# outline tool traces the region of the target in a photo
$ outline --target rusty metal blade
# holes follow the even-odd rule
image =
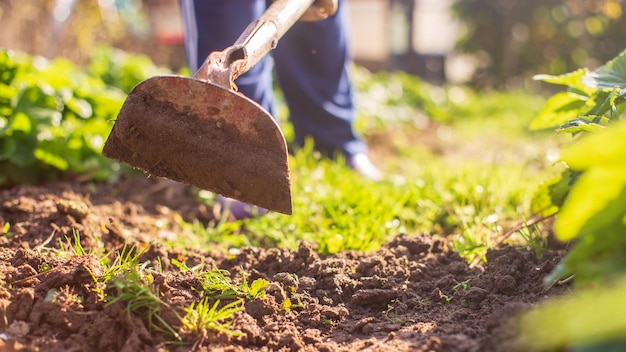
[[[285,214],[292,214],[291,192],[286,141],[274,119],[260,106],[243,95],[201,80],[177,76],[157,76],[144,81],[135,87],[127,97],[103,149],[104,155],[143,170],[149,174],[170,179]]]

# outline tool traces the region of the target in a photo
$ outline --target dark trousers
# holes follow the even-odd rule
[[[317,22],[297,22],[279,41],[277,47],[254,67],[236,80],[239,91],[264,107],[272,116],[276,116],[275,99],[273,93],[273,68],[290,113],[289,117],[294,127],[296,145],[303,146],[306,137],[312,137],[317,150],[327,154],[341,152],[348,156],[366,151],[366,146],[354,132],[353,125],[355,114],[352,86],[348,76],[350,62],[347,43],[348,38],[345,8],[341,1],[337,14],[325,20]],[[261,15],[266,9],[266,0],[180,0],[185,30],[185,44],[190,68],[195,72],[211,51],[220,51],[233,44],[247,26]]]

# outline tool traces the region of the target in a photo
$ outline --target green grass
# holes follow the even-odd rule
[[[107,305],[109,305],[121,302],[125,305],[127,313],[139,316],[150,331],[155,331],[180,341],[182,339],[175,328],[164,319],[165,312],[168,311],[175,315],[179,321],[182,319],[175,310],[167,303],[161,299],[161,294],[158,286],[153,284],[153,277],[144,265],[129,268],[122,273],[112,278],[107,284],[111,293],[106,297]]]
[[[323,158],[308,144],[290,156],[293,202],[293,216],[272,213],[261,217],[231,222],[222,219],[206,224],[177,220],[183,230],[171,245],[191,252],[210,247],[227,250],[248,245],[296,249],[301,241],[315,242],[320,253],[334,253],[345,250],[373,251],[398,234],[439,236],[448,239],[452,248],[474,263],[483,259],[485,252],[505,238],[511,243],[527,246],[540,255],[545,245],[539,225],[528,228],[519,225],[532,218],[531,201],[549,163],[545,152],[555,149],[559,141],[550,133],[529,132],[527,127],[546,101],[538,95],[524,90],[505,92],[477,92],[463,86],[433,86],[407,74],[399,73],[372,74],[355,67],[353,73],[359,114],[355,127],[370,144],[372,160],[388,175],[384,181],[374,183],[363,178],[346,167],[343,161]],[[116,52],[106,50],[95,53],[88,74],[63,59],[51,62],[42,73],[29,57],[19,58],[8,54],[0,55],[0,66],[7,68],[3,81],[7,88],[0,105],[13,119],[0,131],[13,139],[0,152],[14,162],[15,168],[0,176],[0,183],[13,179],[24,181],[15,171],[35,175],[51,167],[61,171],[72,170],[89,178],[113,180],[126,169],[101,157],[94,135],[105,135],[126,91],[145,76],[160,71],[141,57],[121,56]],[[39,246],[37,250],[54,250],[59,257],[96,256],[102,270],[92,273],[94,291],[102,302],[122,302],[129,313],[139,316],[149,329],[181,341],[181,333],[202,336],[210,329],[228,332],[228,322],[241,307],[242,300],[263,299],[267,287],[278,284],[259,279],[248,283],[244,271],[234,279],[220,269],[201,266],[188,268],[181,262],[172,262],[182,272],[192,272],[203,288],[196,300],[179,307],[170,307],[162,298],[154,279],[161,269],[139,261],[145,248],[127,245],[108,254],[103,248],[85,250],[81,245],[79,232],[58,243],[59,250],[47,248],[55,233]],[[280,110],[281,127],[289,144],[293,142],[293,129],[287,120],[287,111],[283,103]],[[216,195],[198,191],[198,198],[211,205]],[[0,235],[11,236],[10,223],[0,222]],[[164,313],[175,314],[178,320],[173,327],[163,319]],[[58,205],[73,211],[85,211],[71,202]],[[283,292],[285,310],[292,308],[288,293]],[[59,129],[60,113],[71,128]],[[51,147],[48,130],[59,134]],[[34,152],[26,152],[18,146],[34,147]],[[66,77],[79,77],[80,85]],[[66,166],[68,154],[75,160]],[[512,236],[506,231],[521,228]],[[149,70],[136,70],[137,64]],[[60,70],[66,74],[62,77],[55,73]]]
[[[244,298],[248,300],[253,300],[259,298],[265,298],[265,292],[270,283],[269,281],[260,278],[255,280],[249,284],[245,272],[241,269],[241,284],[234,283],[227,271],[215,268],[209,269],[205,268],[204,264],[199,264],[190,269],[184,263],[172,258],[172,264],[176,266],[182,273],[190,272],[195,276],[202,286],[204,294],[208,297],[215,300],[226,299],[235,299]]]
[[[180,319],[184,330],[191,334],[203,336],[209,330],[214,330],[227,333],[233,335],[241,334],[228,328],[232,323],[233,315],[243,308],[242,300],[235,301],[220,307],[220,301],[218,300],[211,305],[208,296],[196,303],[192,303],[188,308],[185,308],[185,315]]]
[[[526,127],[539,112],[545,100],[535,93],[522,90],[507,92],[478,92],[463,86],[433,86],[407,74],[397,72],[372,74],[356,66],[353,71],[359,115],[355,127],[365,137],[372,149],[372,158],[389,176],[387,180],[375,184],[361,178],[338,162],[322,159],[308,145],[291,157],[294,216],[271,214],[259,218],[230,223],[224,221],[208,224],[180,222],[184,229],[185,242],[171,245],[200,248],[211,243],[227,248],[249,245],[294,248],[303,240],[317,243],[319,252],[332,253],[349,249],[361,251],[374,251],[387,240],[401,233],[438,235],[449,238],[453,247],[471,260],[480,257],[510,224],[530,217],[529,201],[546,165],[545,151],[556,143],[551,134],[529,133]],[[47,117],[59,115],[57,98],[68,98],[62,110],[68,122],[85,123],[88,114],[93,125],[79,125],[71,135],[57,141],[59,148],[46,148],[40,157],[52,163],[65,159],[64,149],[72,144],[65,139],[84,138],[83,130],[106,132],[109,117],[119,110],[121,94],[147,75],[162,72],[160,68],[149,65],[144,57],[121,55],[117,51],[104,50],[95,52],[87,74],[65,60],[51,61],[43,73],[38,71],[31,58],[5,53],[0,58],[7,72],[4,84],[42,80],[55,89],[41,89],[25,84],[24,103],[33,109],[21,111],[21,105],[13,106],[13,98],[3,100],[6,109],[16,116],[15,120],[40,116],[35,113],[44,108]],[[7,150],[19,165],[26,165],[21,151],[10,146],[31,145],[20,142],[21,128],[28,130],[31,142],[45,134],[13,122],[16,137]],[[95,89],[83,97],[83,85],[79,87],[53,73],[60,69],[67,74],[62,77],[76,75]],[[293,142],[293,130],[287,120],[287,111],[283,103],[279,111],[282,128],[288,141]],[[38,128],[50,125],[57,132],[58,119],[48,117]],[[114,179],[122,169],[96,167]],[[76,165],[82,165],[86,156],[72,152],[77,158]],[[71,96],[62,94],[69,84],[75,94]],[[3,224],[1,231],[7,233],[10,225]],[[4,93],[17,96],[17,92],[10,89]],[[88,103],[92,106],[88,110],[78,109]],[[209,204],[215,198],[210,194],[206,199]],[[147,69],[137,71],[137,64]],[[81,166],[77,172],[88,170]]]
[[[149,246],[132,245],[124,244],[120,249],[110,253],[86,251],[81,244],[79,231],[74,231],[71,238],[66,237],[64,241],[59,240],[58,248],[43,247],[39,250],[48,250],[60,257],[68,258],[78,256],[94,256],[98,261],[102,270],[92,274],[92,289],[105,306],[122,303],[129,315],[134,315],[140,318],[148,329],[164,336],[168,339],[168,343],[183,344],[190,343],[189,339],[204,338],[209,329],[235,335],[239,333],[228,329],[235,314],[242,309],[244,301],[248,301],[265,298],[267,288],[272,284],[263,278],[248,282],[245,272],[241,271],[241,278],[233,280],[227,271],[214,268],[207,268],[202,264],[190,268],[176,259],[172,259],[172,263],[181,273],[192,272],[203,288],[197,301],[192,301],[186,306],[172,306],[163,300],[159,287],[155,282],[155,275],[162,271],[158,263],[155,268],[147,261],[142,263],[140,259]],[[175,318],[175,324],[170,323],[163,318],[168,314]],[[61,291],[50,292],[52,300]],[[72,292],[65,292],[68,297]]]
[[[477,93],[462,87],[433,87],[404,74],[388,74],[386,79],[359,71],[360,102],[369,97],[379,109],[362,111],[357,125],[371,146],[372,157],[388,176],[386,180],[376,183],[364,179],[346,167],[342,160],[334,161],[321,157],[308,145],[290,157],[294,215],[288,216],[276,213],[241,221],[212,223],[208,225],[181,223],[190,237],[200,244],[212,243],[227,248],[251,245],[266,247],[296,248],[302,240],[317,243],[320,253],[333,253],[344,250],[370,251],[378,249],[384,242],[401,233],[416,234],[426,233],[450,239],[452,247],[470,260],[480,260],[488,248],[493,247],[502,233],[523,219],[531,217],[530,201],[547,165],[546,151],[557,145],[552,133],[529,133],[526,127],[539,110],[544,100],[536,95],[522,91]],[[393,111],[402,111],[403,116],[378,114],[386,107]],[[529,245],[523,236],[511,236],[518,244]],[[209,204],[213,197],[202,192]],[[431,94],[418,99],[417,94]]]

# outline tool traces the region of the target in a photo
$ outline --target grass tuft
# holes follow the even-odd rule
[[[208,330],[214,330],[236,336],[242,333],[229,329],[234,315],[243,309],[243,300],[240,299],[227,304],[220,307],[221,303],[218,299],[211,305],[209,297],[205,297],[196,303],[192,303],[189,307],[184,309],[185,313],[181,320],[182,325],[184,330],[190,334],[204,336]]]

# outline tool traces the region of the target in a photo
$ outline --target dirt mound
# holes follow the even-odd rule
[[[508,320],[516,313],[566,288],[560,287],[546,289],[541,280],[559,262],[559,253],[549,252],[539,260],[528,250],[505,247],[489,251],[485,268],[471,267],[459,256],[447,248],[443,240],[424,236],[401,235],[374,253],[345,252],[327,256],[319,255],[312,244],[302,242],[297,250],[245,248],[230,253],[169,250],[159,243],[159,239],[175,236],[178,230],[173,219],[175,210],[188,218],[210,219],[212,211],[197,203],[188,189],[169,182],[139,178],[111,184],[85,185],[62,183],[41,187],[16,187],[0,191],[0,225],[10,223],[9,233],[0,237],[0,350],[83,351],[219,350],[228,351],[268,350],[295,351],[501,351],[514,349],[515,326]],[[170,263],[184,254],[188,267],[202,263],[226,270],[235,281],[241,279],[242,269],[249,281],[262,278],[272,282],[265,298],[247,301],[229,328],[240,333],[211,332],[200,335],[182,334],[183,345],[171,343],[162,332],[151,330],[140,317],[128,313],[122,301],[107,305],[102,299],[103,288],[93,281],[104,273],[101,264],[94,255],[59,256],[54,249],[71,239],[76,230],[80,235],[82,248],[111,252],[122,247],[127,238],[147,249],[140,260],[152,262],[153,285],[159,289],[161,300],[180,312],[191,303],[199,300],[202,287],[196,276],[181,271]],[[176,328],[180,325],[175,314],[164,314],[162,318]]]

